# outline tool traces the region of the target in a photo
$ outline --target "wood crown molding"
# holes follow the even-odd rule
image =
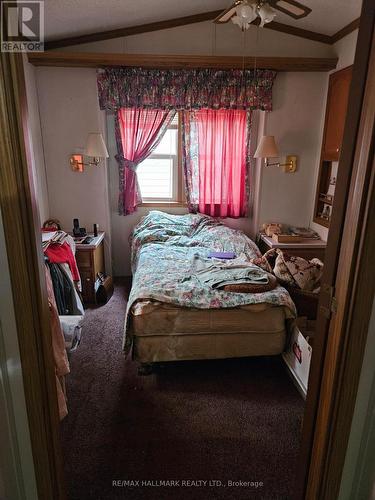
[[[340,30],[331,37],[331,43],[333,44],[335,43],[349,34],[353,31],[359,28],[359,26],[360,18],[358,18],[353,21]]]
[[[288,25],[274,21],[270,23],[265,24],[264,28],[269,29],[291,35],[310,40],[330,45],[331,43],[331,36],[324,34],[308,30],[293,26]],[[260,20],[258,19],[252,24],[259,25]]]
[[[160,69],[165,68],[171,69],[192,68],[242,69],[244,67],[248,69],[254,68],[255,57],[227,56],[170,55],[138,54],[104,53],[68,52],[34,52],[28,54],[28,61],[35,66],[84,67],[99,68],[109,66],[122,66],[156,68]],[[258,57],[256,60],[257,68],[264,69],[270,69],[278,71],[317,72],[326,72],[336,68],[337,58],[316,58],[282,57]]]
[[[222,9],[203,13],[150,23],[135,26],[97,32],[81,35],[46,41],[44,49],[49,50],[112,39],[119,38],[171,28],[212,20],[222,13]],[[288,25],[274,21],[265,25],[265,28],[285,33],[291,35],[326,44],[331,45],[359,27],[359,18],[358,18],[333,35],[328,35]],[[253,23],[259,25],[259,18]]]
[[[222,11],[222,9],[219,10],[211,11],[195,15],[187,16],[139,25],[111,30],[64,38],[45,42],[45,50],[57,49],[74,45],[89,43],[111,39],[125,37],[145,33],[166,29],[212,20],[216,18]]]

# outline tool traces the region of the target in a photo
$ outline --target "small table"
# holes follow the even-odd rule
[[[307,239],[301,242],[283,243],[277,242],[263,233],[259,233],[258,238],[258,246],[262,254],[269,250],[278,248],[286,251],[289,255],[298,256],[310,260],[313,258],[317,258],[324,262],[326,242],[322,240]]]
[[[98,236],[94,238],[93,234],[86,235],[93,238],[92,242],[88,244],[76,244],[76,259],[78,268],[81,276],[82,286],[82,296],[85,304],[96,304],[96,296],[95,283],[99,272],[100,273],[105,273],[104,258],[104,240],[105,232],[99,232]]]

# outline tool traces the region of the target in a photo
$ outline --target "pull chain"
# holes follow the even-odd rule
[[[255,45],[255,49],[254,68],[255,88],[255,92],[256,102],[258,102],[259,94],[258,90],[259,84],[258,80],[257,67],[257,55],[259,44],[259,31],[260,29],[258,25],[257,28]]]
[[[216,55],[216,41],[217,33],[216,31],[217,27],[216,23],[213,23],[213,32],[212,49],[212,55]]]
[[[245,68],[245,57],[246,39],[246,31],[244,30],[242,30],[242,72],[244,72]]]

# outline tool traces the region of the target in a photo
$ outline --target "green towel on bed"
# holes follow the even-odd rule
[[[192,275],[196,277],[203,285],[216,289],[220,289],[227,285],[238,284],[268,284],[268,277],[266,272],[259,267],[251,264],[241,259],[237,259],[224,262],[220,260],[205,259],[195,254],[192,265]]]

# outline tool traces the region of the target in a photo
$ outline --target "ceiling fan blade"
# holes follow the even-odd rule
[[[276,9],[294,18],[295,19],[299,19],[307,16],[312,10],[312,9],[294,0],[268,0],[271,5]]]
[[[229,21],[236,13],[236,6],[241,2],[237,1],[230,7],[222,12],[218,17],[214,19],[213,23],[225,23]]]

